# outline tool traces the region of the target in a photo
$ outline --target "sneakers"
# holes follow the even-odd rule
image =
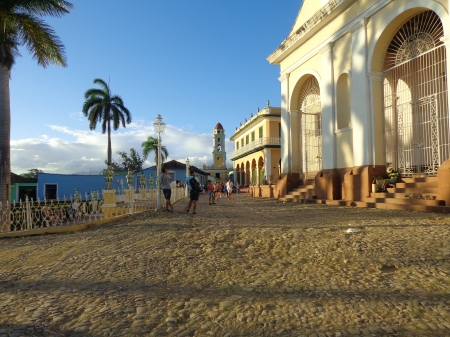
[[[194,215],[198,213],[196,212],[191,213]]]

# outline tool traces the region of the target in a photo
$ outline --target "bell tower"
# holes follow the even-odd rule
[[[220,167],[226,166],[225,165],[226,161],[225,142],[225,135],[223,127],[221,123],[217,123],[214,130],[213,139],[213,149],[212,153],[213,157],[213,166]]]
[[[203,170],[211,176],[213,180],[220,181],[223,183],[225,182],[228,176],[228,171],[226,167],[226,162],[225,139],[225,133],[223,127],[221,123],[217,123],[214,129],[213,135],[212,164],[211,166],[203,165]]]

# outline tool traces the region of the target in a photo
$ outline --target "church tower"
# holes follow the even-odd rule
[[[213,157],[213,165],[217,167],[220,167],[225,166],[226,161],[225,140],[225,133],[223,127],[221,123],[217,123],[214,130],[213,139],[213,149],[212,153]]]
[[[214,129],[213,135],[212,164],[211,166],[203,165],[203,170],[209,174],[213,180],[225,182],[228,177],[228,171],[226,167],[226,161],[225,138],[225,131],[221,123],[217,123]]]

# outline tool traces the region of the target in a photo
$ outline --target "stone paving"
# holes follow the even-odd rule
[[[229,201],[222,197],[216,205],[208,206],[207,197],[202,195],[197,215],[183,213],[187,200],[180,201],[173,212],[145,212],[98,227],[72,233],[5,239],[0,239],[0,336],[224,336],[309,336],[313,337],[350,336],[450,336],[450,246],[450,216],[437,214],[290,203],[253,199],[247,194],[238,194]]]

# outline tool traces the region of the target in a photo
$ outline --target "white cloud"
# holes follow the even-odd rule
[[[11,171],[18,174],[25,173],[30,169],[36,168],[48,173],[73,173],[88,172],[97,173],[105,167],[105,163],[107,148],[107,134],[102,134],[98,125],[96,131],[72,129],[66,126],[47,125],[53,132],[73,139],[72,141],[65,139],[43,135],[36,138],[30,138],[11,141]],[[192,165],[202,168],[203,164],[212,165],[212,129],[210,134],[197,134],[190,128],[188,129],[167,125],[165,131],[162,135],[162,144],[167,147],[169,154],[169,160],[174,159],[184,163],[188,157]],[[141,143],[149,136],[156,137],[152,124],[144,121],[138,121],[112,133],[111,138],[113,157],[118,162],[117,151],[124,151],[128,153],[131,148],[136,149],[142,157]],[[227,141],[226,146],[228,159],[233,149],[233,142]],[[144,167],[154,165],[154,155],[150,154],[148,160],[144,163]],[[229,159],[227,165],[231,167]]]

